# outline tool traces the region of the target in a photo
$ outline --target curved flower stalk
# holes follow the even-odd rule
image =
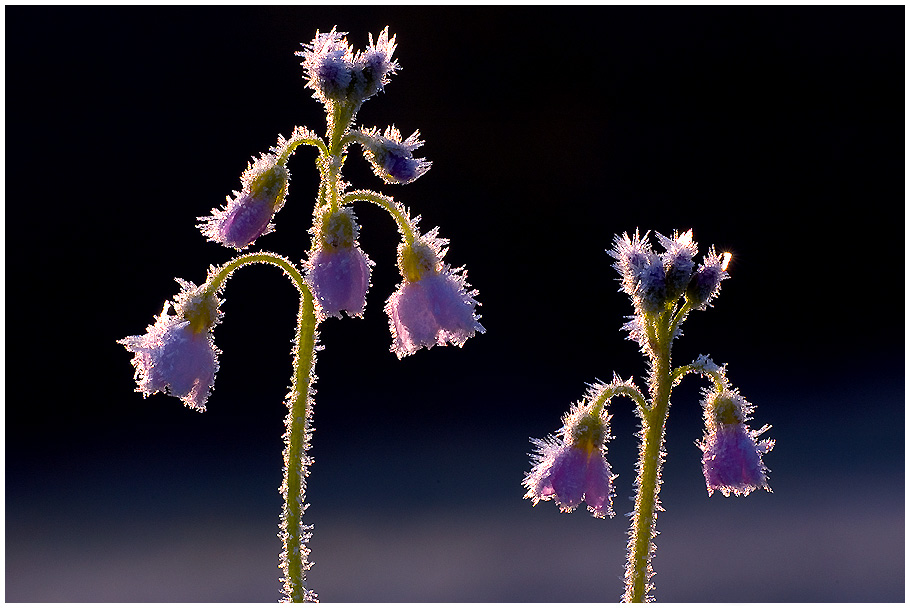
[[[602,445],[608,438],[606,406],[615,395],[631,398],[641,421],[640,446],[625,579],[626,590],[622,599],[627,602],[648,601],[653,588],[651,560],[654,554],[657,515],[661,508],[658,497],[664,456],[664,437],[672,390],[686,374],[699,373],[713,383],[701,403],[707,431],[698,445],[702,452],[702,464],[709,496],[716,490],[725,495],[746,495],[759,488],[771,491],[762,457],[774,447],[774,440],[757,438],[770,428],[769,424],[753,432],[746,423],[754,409],[727,380],[726,370],[703,355],[690,364],[674,368],[671,362],[672,343],[681,333],[681,325],[692,310],[706,310],[718,295],[722,281],[729,277],[727,270],[731,254],[717,254],[712,247],[699,266],[694,262],[698,250],[690,231],[670,237],[657,234],[663,253],[653,251],[647,235],[617,235],[611,255],[615,260],[614,268],[619,272],[621,288],[632,300],[634,314],[623,327],[650,361],[647,398],[630,380],[596,384],[588,392],[584,401],[571,408],[557,436],[542,440],[533,439],[532,470],[524,476],[525,496],[536,504],[542,500],[554,500],[563,511],[572,511],[583,499],[594,516],[612,515],[603,497],[614,490],[603,481],[612,469],[602,459],[606,452]]]
[[[421,143],[416,132],[403,142],[396,128],[388,127],[384,134],[352,127],[362,102],[382,91],[400,65],[391,57],[397,45],[386,29],[365,50],[354,53],[343,33],[333,30],[319,34],[299,52],[307,84],[327,111],[327,132],[323,137],[304,127],[296,127],[289,138],[279,136],[277,144],[250,164],[241,177],[242,190],[227,199],[227,205],[200,219],[199,230],[211,241],[236,250],[245,250],[276,229],[274,218],[286,202],[290,177],[287,164],[297,148],[305,144],[316,148],[321,181],[313,210],[312,243],[307,259],[298,264],[271,252],[245,253],[220,266],[210,268],[206,281],[200,286],[178,279],[182,290],[164,308],[144,335],[119,340],[132,353],[138,390],[145,396],[160,392],[180,398],[189,407],[203,412],[214,387],[220,351],[215,347],[213,329],[222,319],[221,294],[228,278],[241,267],[259,263],[279,267],[300,292],[291,386],[286,401],[284,475],[280,490],[284,500],[279,536],[284,544],[280,560],[285,601],[317,601],[317,595],[305,585],[312,525],[304,524],[306,478],[312,461],[307,453],[312,439],[313,388],[319,324],[331,317],[364,316],[373,263],[359,245],[360,228],[352,204],[367,201],[389,212],[402,238],[397,251],[404,282],[386,303],[392,337],[392,351],[400,358],[422,348],[449,343],[462,346],[469,337],[484,330],[475,311],[477,292],[468,286],[463,269],[454,270],[442,262],[447,241],[437,237],[438,227],[422,235],[415,219],[398,201],[371,190],[349,190],[340,175],[350,146],[358,143],[380,179],[389,184],[407,184],[425,174],[432,164],[411,154]]]

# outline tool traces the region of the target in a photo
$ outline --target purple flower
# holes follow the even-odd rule
[[[226,209],[213,209],[211,216],[197,218],[203,222],[198,227],[208,239],[239,250],[248,247],[259,237],[272,231],[274,227],[270,222],[273,216],[282,208],[287,191],[289,176],[285,165],[277,163],[277,156],[273,154],[265,154],[248,167],[241,177],[243,187],[241,192],[234,192],[234,198],[227,197],[228,203]]]
[[[316,248],[310,255],[310,259],[306,264],[308,271],[306,280],[319,306],[317,311],[320,321],[330,316],[341,318],[342,309],[352,316],[361,316],[365,306],[365,298],[370,282],[370,267],[372,263],[357,245],[359,230],[351,208],[346,207],[333,211],[329,210],[322,214],[318,225],[314,228]]]
[[[608,253],[617,260],[614,266],[621,276],[622,288],[632,299],[636,308],[646,313],[653,313],[663,310],[667,302],[666,273],[661,257],[653,252],[648,241],[648,233],[641,239],[637,230],[632,238],[625,232],[622,237],[617,235],[614,240],[614,249]]]
[[[534,466],[522,483],[528,490],[525,497],[531,499],[535,505],[542,500],[555,500],[562,512],[571,512],[584,500],[595,517],[612,517],[612,481],[614,477],[605,457],[605,443],[608,437],[608,421],[588,406],[581,404],[573,408],[565,418],[565,426],[559,431],[560,438],[550,437],[544,440],[531,439],[537,449],[532,455]]]
[[[127,337],[118,341],[135,355],[132,361],[138,386],[137,391],[146,396],[159,392],[166,392],[181,399],[188,407],[205,412],[205,403],[212,390],[218,366],[217,356],[219,352],[215,346],[210,328],[195,331],[191,320],[169,314],[170,302],[166,302],[161,314],[156,317],[155,324],[148,326],[146,335]]]
[[[697,246],[692,239],[692,229],[680,235],[675,232],[672,239],[657,233],[658,240],[665,249],[665,253],[660,256],[665,270],[666,280],[667,300],[674,302],[684,294],[694,271],[693,257],[697,254]]]
[[[478,331],[484,334],[485,330],[479,322],[474,310],[478,303],[473,297],[477,291],[467,291],[464,278],[447,268],[440,272],[426,275],[416,281],[404,280],[397,290],[388,300],[385,309],[390,319],[390,327],[393,338],[392,350],[400,358],[416,352],[419,348],[450,343],[461,346]]]
[[[307,264],[310,270],[307,276],[307,281],[319,306],[319,314],[321,319],[331,316],[341,318],[341,310],[345,311],[352,316],[362,316],[365,305],[365,299],[370,280],[370,267],[372,263],[358,247],[351,246],[332,250],[320,248]]]
[[[358,140],[363,146],[365,156],[372,166],[374,173],[385,182],[391,184],[403,184],[412,182],[428,171],[432,163],[423,158],[413,158],[413,152],[424,143],[419,138],[419,131],[416,131],[403,142],[400,133],[394,126],[387,128],[384,134],[380,135],[378,129],[360,130]]]
[[[773,449],[774,441],[770,439],[757,440],[758,436],[771,427],[766,426],[756,431],[751,430],[745,423],[754,407],[735,391],[708,392],[704,401],[706,425],[706,436],[697,445],[703,452],[702,464],[709,496],[717,489],[725,496],[732,494],[746,495],[760,487],[770,491],[766,475],[768,471],[762,460],[762,455]]]

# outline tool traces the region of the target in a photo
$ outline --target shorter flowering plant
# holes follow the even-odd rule
[[[770,491],[762,456],[773,448],[774,440],[757,438],[771,427],[767,425],[754,431],[746,424],[754,409],[728,381],[725,367],[718,366],[706,356],[699,356],[693,363],[675,368],[671,365],[671,343],[681,335],[681,325],[692,310],[706,310],[718,295],[722,281],[728,278],[729,252],[718,255],[712,247],[696,268],[697,247],[690,231],[670,237],[657,234],[663,253],[653,251],[647,235],[617,236],[611,253],[620,276],[621,290],[631,297],[635,313],[623,327],[650,360],[649,397],[645,396],[630,379],[624,381],[615,375],[611,383],[598,383],[590,387],[584,400],[571,408],[556,436],[543,440],[533,439],[532,469],[524,478],[525,497],[536,503],[553,499],[563,512],[573,511],[583,500],[596,518],[612,517],[613,475],[606,458],[610,418],[605,409],[615,395],[631,398],[641,421],[639,459],[635,484],[637,492],[632,516],[623,601],[632,602],[649,601],[657,515],[661,508],[658,498],[664,454],[664,437],[672,389],[690,372],[710,378],[713,387],[705,392],[702,406],[706,429],[704,438],[697,444],[702,452],[702,465],[709,497],[715,490],[725,495],[746,495],[759,488]]]
[[[304,127],[295,127],[289,139],[279,136],[277,145],[251,163],[241,177],[241,190],[227,199],[226,206],[200,218],[198,228],[208,240],[235,250],[245,250],[275,229],[274,219],[285,203],[291,178],[286,165],[299,145],[315,146],[321,181],[309,232],[313,236],[307,258],[298,264],[268,251],[241,254],[221,266],[211,267],[202,286],[178,279],[181,289],[172,302],[167,302],[145,334],[119,340],[132,354],[138,390],[145,396],[160,392],[176,396],[193,409],[203,412],[214,387],[219,351],[214,344],[213,329],[222,319],[220,296],[230,275],[246,265],[267,264],[280,268],[300,292],[292,376],[285,421],[284,475],[280,490],[284,500],[280,529],[284,600],[316,601],[316,594],[305,586],[312,526],[304,524],[306,478],[311,460],[307,453],[312,437],[313,384],[319,325],[330,317],[363,316],[373,263],[359,246],[360,229],[352,205],[362,202],[374,203],[390,214],[401,236],[397,259],[403,282],[385,304],[392,336],[391,350],[399,358],[436,345],[463,345],[468,338],[485,331],[476,312],[477,292],[469,287],[464,268],[453,269],[443,262],[448,241],[438,237],[438,227],[423,234],[407,210],[392,198],[370,190],[350,190],[340,175],[351,145],[359,145],[375,173],[387,184],[408,184],[426,173],[432,163],[412,155],[422,143],[417,132],[403,141],[397,129],[356,128],[353,123],[362,102],[382,91],[400,65],[392,57],[397,44],[385,28],[366,50],[355,53],[342,32],[318,33],[299,53],[307,83],[327,112],[327,132],[324,138]]]

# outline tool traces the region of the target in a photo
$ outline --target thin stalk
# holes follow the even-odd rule
[[[623,602],[642,602],[648,599],[647,594],[651,587],[649,580],[652,574],[651,561],[654,549],[652,540],[656,533],[657,512],[660,508],[658,497],[661,482],[660,478],[664,454],[663,446],[672,385],[670,370],[670,337],[667,314],[660,316],[648,330],[652,348],[651,409],[639,411],[642,422],[642,440],[638,465],[637,492],[630,533],[629,554],[625,578],[626,588]]]
[[[290,390],[286,399],[288,413],[285,419],[284,450],[284,476],[280,490],[284,499],[280,525],[283,548],[280,559],[284,573],[283,590],[288,601],[298,602],[316,600],[315,594],[305,588],[305,574],[309,567],[307,542],[311,536],[310,527],[302,523],[302,513],[306,509],[305,498],[307,468],[310,463],[308,452],[311,436],[312,403],[311,399],[317,335],[314,299],[299,270],[288,260],[275,254],[264,252],[239,256],[213,272],[208,281],[206,291],[211,294],[219,291],[233,271],[243,266],[258,263],[270,264],[281,268],[292,281],[300,294],[294,348],[293,371]]]

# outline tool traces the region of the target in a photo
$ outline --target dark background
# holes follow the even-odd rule
[[[299,44],[336,25],[360,49],[387,24],[398,37],[401,73],[361,110],[357,124],[421,131],[433,170],[409,186],[384,186],[354,148],[344,170],[347,181],[395,196],[451,241],[448,262],[468,266],[488,332],[460,348],[433,348],[399,362],[392,353],[384,302],[397,283],[395,225],[377,207],[359,206],[363,247],[376,263],[365,320],[329,320],[322,327],[307,521],[315,524],[309,585],[326,601],[615,601],[620,597],[637,441],[631,402],[615,400],[609,458],[618,477],[615,519],[604,521],[521,500],[531,438],[552,433],[589,382],[619,374],[645,387],[645,362],[619,329],[630,309],[606,254],[616,232],[694,228],[702,253],[712,244],[735,255],[716,307],[691,316],[673,354],[678,365],[704,353],[729,364],[729,378],[757,408],[754,424],[770,423],[777,447],[766,459],[774,494],[708,498],[700,468],[701,380],[691,377],[675,390],[670,418],[654,581],[660,601],[902,601],[904,597],[904,402],[903,9],[899,7],[449,7],[82,8],[6,7],[6,601],[273,601],[279,598],[277,530],[283,422],[297,292],[272,268],[243,269],[227,285],[224,323],[216,331],[222,366],[205,415],[190,411],[174,398],[136,394],[129,354],[114,340],[142,332],[177,289],[174,277],[201,282],[209,265],[227,262],[232,252],[205,240],[193,225],[236,188],[247,161],[301,124],[324,133],[323,111],[301,79]],[[261,247],[299,261],[309,247],[310,214],[318,185],[314,150],[302,147],[291,162],[291,195]]]

